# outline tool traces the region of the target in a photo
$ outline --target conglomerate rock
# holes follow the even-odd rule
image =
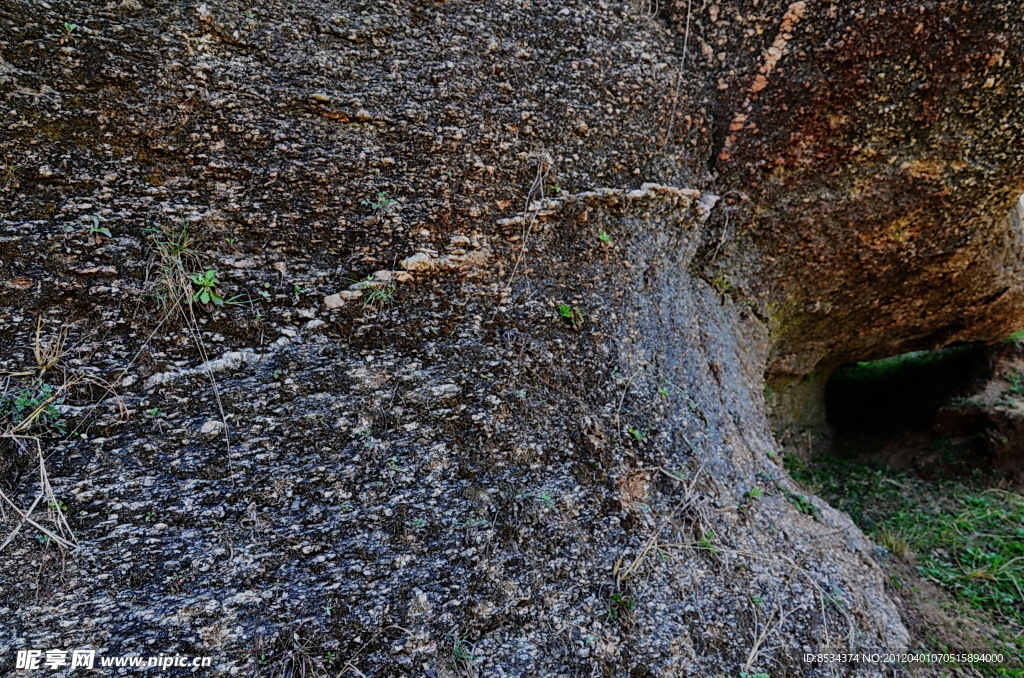
[[[802,661],[804,651],[902,651],[910,641],[867,542],[848,518],[797,489],[780,465],[761,396],[765,371],[801,376],[848,352],[905,345],[876,323],[861,344],[820,346],[818,325],[800,319],[803,335],[781,330],[771,313],[773,297],[808,303],[808,285],[827,282],[835,300],[846,299],[842,281],[874,264],[840,240],[809,268],[790,237],[831,238],[843,224],[800,220],[799,195],[741,174],[772,154],[715,132],[735,124],[735,82],[764,64],[760,43],[787,21],[794,41],[820,8],[761,7],[758,30],[728,33],[728,5],[689,5],[693,18],[651,16],[649,4],[499,0],[491,2],[20,2],[0,0],[3,193],[0,238],[0,322],[4,369],[31,373],[37,317],[46,337],[71,324],[63,367],[92,378],[62,392],[70,436],[43,436],[46,469],[80,548],[67,553],[27,526],[0,554],[0,666],[9,667],[17,649],[91,647],[106,655],[213,655],[208,675],[274,675],[304,665],[324,675],[554,676],[883,675],[878,665],[813,666]],[[162,275],[158,242],[188,228],[194,271],[216,270],[221,294],[247,301],[184,315],[150,297]],[[40,491],[33,452],[13,444],[3,450],[3,491],[24,509]],[[878,253],[894,271],[858,293],[889,301],[888,286],[925,257],[896,237]],[[992,269],[981,245],[1013,236],[994,223],[965,240],[980,272]],[[771,80],[748,86],[762,101],[795,58],[769,48]],[[872,301],[865,297],[839,332],[849,340]],[[930,241],[910,225],[910,241]],[[978,212],[994,213],[1004,194]],[[985,332],[1003,331],[1002,315]]]

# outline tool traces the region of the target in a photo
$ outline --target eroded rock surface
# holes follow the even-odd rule
[[[738,198],[723,162],[755,164],[739,139],[725,150],[712,131],[733,118],[714,45],[723,6],[702,7],[692,35],[631,5],[599,2],[376,2],[24,4],[0,1],[4,121],[0,266],[4,369],[31,372],[37,316],[47,337],[73,321],[64,365],[114,385],[115,394],[81,386],[66,391],[64,414],[75,434],[44,436],[48,472],[81,548],[65,554],[26,528],[0,555],[0,667],[24,647],[95,647],[111,654],[214,654],[213,675],[267,674],[299,656],[328,675],[711,676],[764,670],[776,675],[828,675],[800,662],[803,650],[902,650],[910,642],[865,539],[846,517],[795,488],[780,465],[761,399],[763,377],[785,350],[801,356],[790,373],[803,373],[837,352],[783,345],[750,281],[760,271],[777,292],[799,257],[783,237],[755,229],[742,237],[723,230],[759,204]],[[196,310],[196,326],[148,296],[162,269],[154,241],[188,227],[196,270],[218,270],[223,295],[243,295],[248,305]],[[31,452],[4,447],[3,491],[24,508],[39,492]],[[787,42],[770,61],[748,60],[768,82],[753,93],[766,97],[796,44]],[[777,233],[812,228],[778,211]],[[832,260],[807,274],[823,278],[841,263]],[[878,675],[878,668],[846,666],[849,675]],[[93,216],[110,236],[89,233]]]

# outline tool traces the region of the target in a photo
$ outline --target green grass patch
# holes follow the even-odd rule
[[[66,431],[66,426],[57,407],[61,400],[55,397],[56,390],[54,387],[39,380],[34,380],[17,388],[0,394],[0,428],[11,430],[21,428],[21,432],[29,434],[47,430],[55,430],[63,435]],[[28,424],[23,424],[31,418]]]
[[[1006,343],[1024,344],[1024,330],[1020,330],[1012,334],[1002,342]]]
[[[830,460],[797,468],[795,475],[812,490],[846,513],[875,541],[896,556],[914,562],[922,578],[930,580],[949,591],[966,606],[991,614],[1000,626],[999,633],[1009,646],[1002,648],[974,648],[970,650],[1004,651],[1017,662],[1024,662],[1024,649],[1014,639],[1024,628],[1024,496],[1021,492],[989,488],[982,473],[953,480],[927,481],[889,469],[836,460]]]

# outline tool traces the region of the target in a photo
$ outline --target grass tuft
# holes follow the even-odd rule
[[[836,460],[829,460],[804,468],[804,481],[809,488],[849,515],[872,539],[895,556],[915,564],[920,577],[940,585],[968,607],[994,616],[1001,634],[1008,642],[1002,650],[1019,661],[1024,661],[1024,650],[1014,638],[1024,633],[1024,495],[1019,491],[988,488],[983,475],[949,480],[927,481],[889,469]]]

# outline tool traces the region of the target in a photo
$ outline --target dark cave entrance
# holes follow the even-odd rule
[[[987,353],[984,347],[969,345],[934,351],[915,352],[869,362],[862,362],[837,368],[830,376],[825,386],[825,405],[828,422],[838,438],[878,438],[927,429],[933,426],[937,412],[953,399],[966,393],[986,370]]]
[[[998,417],[993,418],[993,408],[976,400],[980,390],[993,381],[997,354],[1020,350],[1011,346],[1003,349],[974,345],[964,345],[935,351],[909,353],[880,360],[844,366],[834,371],[827,380],[824,397],[827,420],[831,432],[825,456],[837,459],[845,459],[912,472],[925,479],[951,478],[966,473],[1008,470],[1001,449]]]

